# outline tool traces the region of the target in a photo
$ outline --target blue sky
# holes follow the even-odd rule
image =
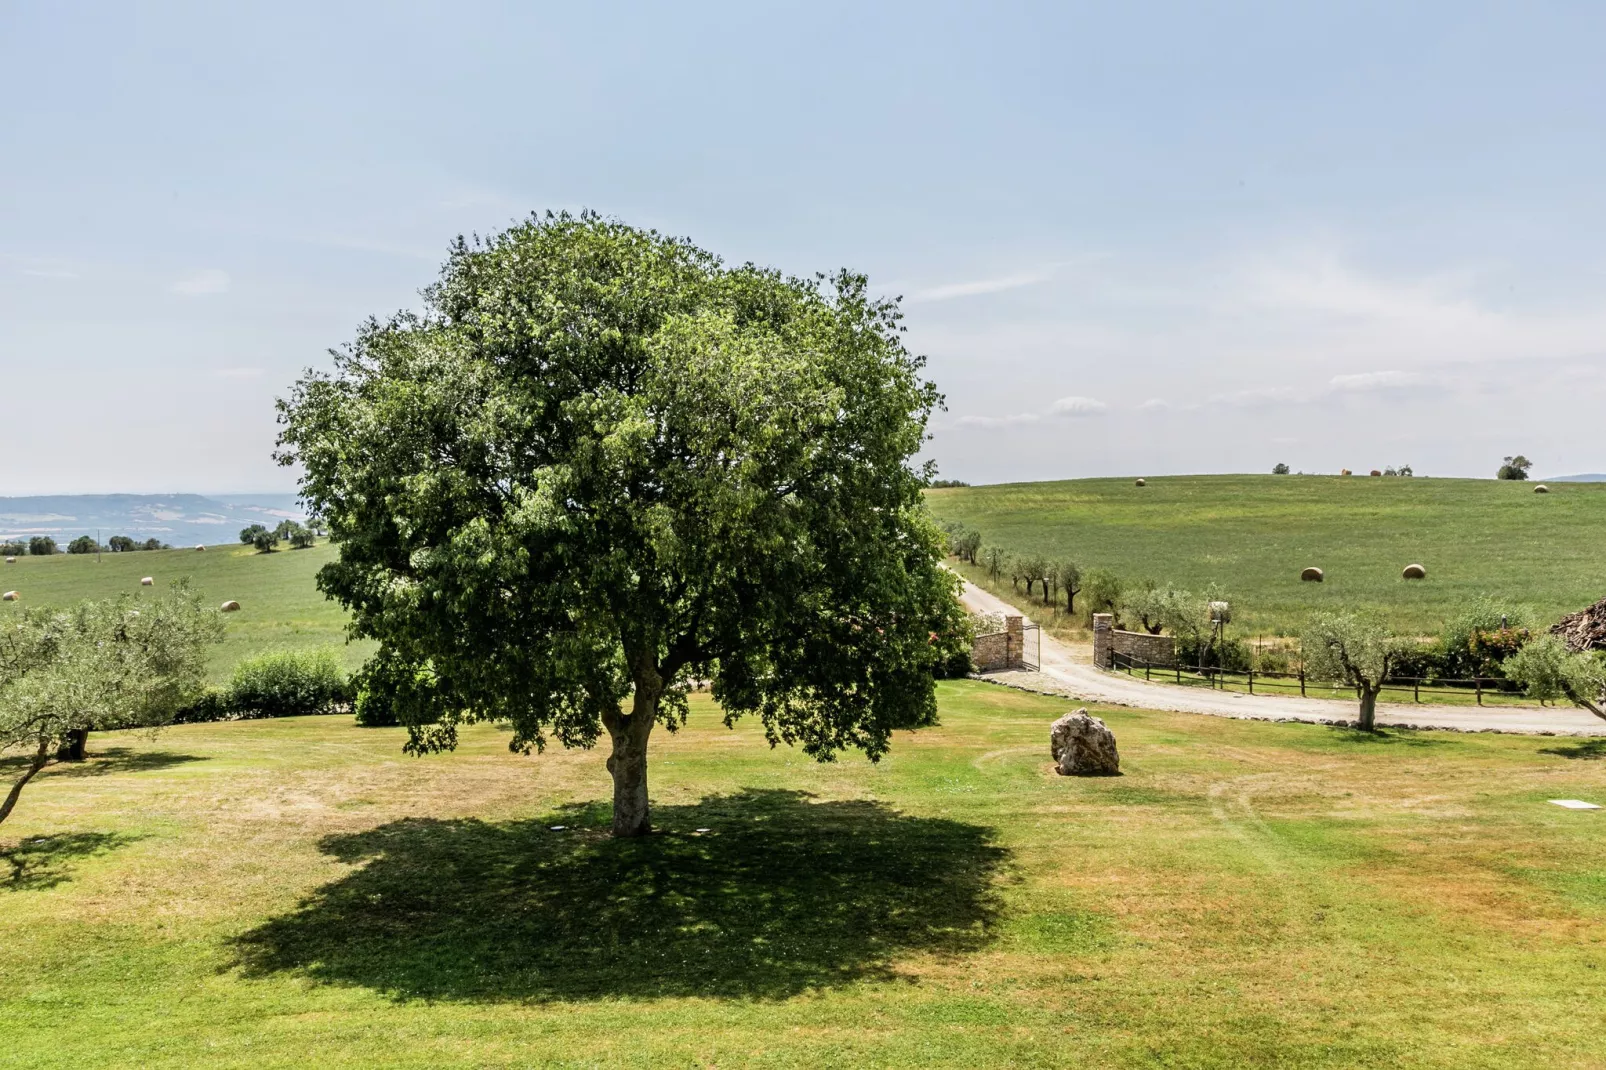
[[[416,304],[454,234],[494,231],[531,210],[585,207],[687,236],[733,261],[753,260],[799,274],[849,265],[906,302],[910,338],[949,399],[930,446],[945,475],[979,481],[1195,471],[1332,470],[1412,463],[1420,474],[1490,475],[1504,453],[1524,452],[1542,473],[1606,470],[1606,195],[1606,4],[679,4],[64,4],[0,2],[0,494],[292,489],[293,475],[272,465],[272,399],[367,316]]]

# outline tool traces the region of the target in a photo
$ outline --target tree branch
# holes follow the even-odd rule
[[[0,804],[0,823],[4,822],[13,810],[23,789],[30,780],[49,763],[50,741],[49,737],[42,737],[38,750],[27,770],[14,784],[4,802]]]

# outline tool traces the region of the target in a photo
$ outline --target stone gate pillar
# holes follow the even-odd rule
[[[1092,615],[1093,639],[1093,659],[1096,666],[1102,669],[1111,669],[1113,649],[1113,613],[1096,613]]]
[[[1006,616],[1005,621],[1006,651],[1006,667],[1013,669],[1023,667],[1024,644],[1023,629],[1023,618],[1019,616]]]

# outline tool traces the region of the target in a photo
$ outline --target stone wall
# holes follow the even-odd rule
[[[1154,665],[1170,666],[1175,664],[1175,640],[1169,636],[1156,636],[1141,632],[1133,632],[1115,629],[1113,614],[1097,613],[1093,615],[1094,664],[1107,670],[1112,667],[1114,654],[1118,653]]]
[[[979,672],[1018,669],[1023,666],[1024,640],[1023,618],[1019,616],[1007,616],[1005,620],[1005,631],[979,636],[974,640],[971,659],[973,670]]]
[[[1119,630],[1112,630],[1111,644],[1113,652],[1122,654],[1141,662],[1146,662],[1152,665],[1169,667],[1175,665],[1176,659],[1174,637]]]

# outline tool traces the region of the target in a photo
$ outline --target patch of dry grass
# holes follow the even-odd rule
[[[654,737],[653,795],[663,834],[625,845],[603,836],[608,780],[597,752],[515,757],[492,727],[469,732],[456,755],[404,759],[397,731],[355,729],[346,718],[187,726],[150,738],[95,737],[102,776],[59,770],[42,776],[0,834],[0,1052],[17,1065],[400,1066],[599,1065],[1584,1066],[1601,1064],[1606,848],[1598,814],[1549,807],[1548,797],[1606,797],[1606,763],[1543,739],[1400,732],[1369,740],[1341,730],[1123,710],[1101,711],[1119,735],[1126,776],[1088,781],[1055,777],[1047,758],[1047,725],[1066,703],[966,681],[942,687],[943,726],[900,738],[879,767],[851,758],[825,767],[764,745],[756,725],[726,732],[702,697],[685,732]]]

